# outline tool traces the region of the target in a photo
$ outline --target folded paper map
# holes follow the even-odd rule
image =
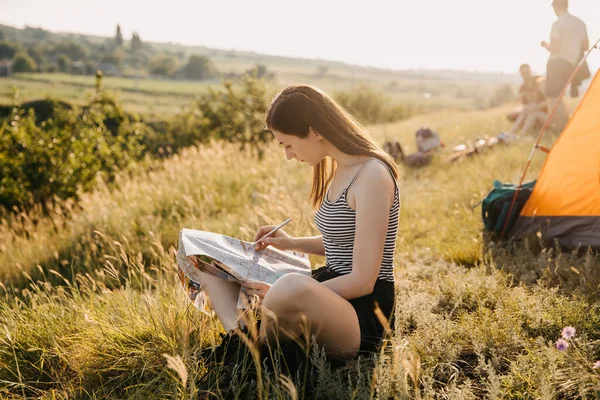
[[[270,247],[260,251],[255,251],[252,243],[217,233],[188,229],[182,229],[180,233],[177,258],[179,277],[183,288],[187,295],[197,308],[207,313],[211,313],[206,294],[204,290],[203,273],[209,274],[230,281],[257,281],[272,284],[280,277],[288,273],[298,273],[310,276],[311,271],[310,262],[307,255],[300,253],[280,250]],[[241,297],[237,307],[241,307]]]

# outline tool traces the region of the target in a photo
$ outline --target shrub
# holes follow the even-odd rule
[[[184,147],[213,140],[223,140],[240,144],[242,150],[248,147],[261,158],[263,148],[272,136],[264,128],[264,117],[267,109],[268,89],[263,81],[255,79],[255,75],[245,75],[241,81],[235,84],[229,82],[219,89],[212,88],[188,110],[176,116],[169,122],[161,121],[146,123],[126,114],[115,99],[105,91],[100,94],[85,107],[79,108],[54,100],[39,100],[6,110],[8,115],[0,126],[0,208],[27,207],[37,203],[44,203],[56,197],[62,199],[77,198],[79,194],[92,188],[99,177],[107,182],[112,181],[117,171],[126,168],[130,162],[140,159],[146,154],[160,157],[170,155]]]
[[[196,143],[204,143],[212,139],[220,139],[229,142],[240,143],[242,149],[249,147],[261,157],[263,152],[263,146],[271,137],[270,133],[264,130],[265,117],[269,95],[269,90],[264,82],[255,78],[255,75],[246,75],[236,84],[227,81],[221,89],[209,88],[208,93],[204,95],[187,111],[175,117],[170,125],[170,137],[174,151],[178,148]]]
[[[408,118],[420,112],[422,107],[408,104],[394,104],[392,100],[387,96],[368,87],[363,85],[349,91],[341,91],[334,94],[334,98],[347,110],[362,123],[368,124],[373,123],[395,122],[399,120]]]
[[[148,128],[137,122],[129,119],[110,96],[102,95],[83,109],[75,108],[70,110],[60,106],[53,107],[53,117],[37,125],[33,110],[26,113],[21,108],[15,107],[10,117],[0,125],[0,205],[8,208],[28,206],[34,203],[43,203],[50,200],[55,196],[62,199],[76,197],[81,190],[89,190],[94,184],[98,177],[110,182],[117,171],[127,166],[129,162],[139,157],[142,151],[142,146],[139,142],[139,138]]]
[[[177,58],[170,56],[166,54],[161,54],[153,57],[150,61],[149,70],[150,74],[168,77],[173,75],[177,69],[178,65],[177,66],[178,62]]]
[[[199,80],[205,80],[213,78],[217,76],[217,72],[212,62],[207,57],[195,55],[192,55],[189,59],[187,63],[183,68],[186,77],[190,79]]]
[[[21,52],[14,55],[12,66],[13,72],[34,72],[37,68],[35,61],[26,53]]]

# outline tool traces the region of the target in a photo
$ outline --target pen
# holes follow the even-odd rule
[[[254,242],[253,241],[252,245],[256,245],[257,244],[262,240],[267,237],[271,235],[284,226],[291,221],[291,218],[289,218],[283,222],[275,227],[270,231]]]

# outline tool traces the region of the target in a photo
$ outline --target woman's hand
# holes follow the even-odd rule
[[[241,283],[242,289],[243,292],[250,297],[255,296],[258,298],[258,304],[260,305],[269,289],[270,289],[271,285],[262,282],[254,281],[246,281]]]
[[[262,250],[270,245],[278,249],[283,250],[293,250],[293,244],[294,238],[286,233],[281,229],[267,237],[263,239],[255,245],[255,250],[258,251]],[[255,236],[254,241],[258,240],[260,238],[264,235],[271,231],[276,225],[269,225],[267,226],[263,226],[259,228]]]

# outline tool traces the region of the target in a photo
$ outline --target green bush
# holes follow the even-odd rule
[[[267,103],[270,96],[268,87],[263,81],[255,79],[255,75],[246,75],[236,84],[227,81],[221,89],[210,88],[207,93],[197,100],[191,108],[173,119],[169,131],[169,136],[173,152],[179,148],[196,143],[205,143],[212,139],[223,140],[230,142],[240,143],[242,149],[249,147],[261,157],[263,152],[263,146],[272,137],[269,132],[264,130],[267,107]]]
[[[129,119],[110,96],[104,95],[91,102],[87,107],[68,109],[58,106],[54,107],[53,117],[38,125],[33,110],[26,113],[21,108],[15,107],[10,117],[0,125],[0,205],[9,208],[16,206],[21,207],[49,201],[55,196],[62,199],[77,197],[79,191],[91,189],[98,177],[110,182],[117,171],[125,167],[142,153],[142,146],[139,139],[149,128],[138,122]]]
[[[37,70],[37,66],[34,60],[26,53],[21,52],[14,55],[12,66],[13,72],[33,72]]]
[[[400,120],[405,119],[422,112],[422,106],[416,105],[394,103],[390,98],[381,92],[376,91],[367,86],[363,85],[347,91],[340,91],[334,94],[335,99],[356,118],[362,123],[368,124],[373,123],[377,123],[394,122]]]
[[[178,60],[174,57],[167,54],[160,54],[153,57],[150,61],[149,70],[150,74],[162,76],[167,77],[173,76],[177,69],[178,65]]]
[[[9,116],[0,124],[0,208],[27,207],[34,204],[44,203],[56,197],[62,199],[77,198],[79,194],[92,188],[97,178],[110,182],[118,171],[147,154],[156,157],[168,156],[184,147],[213,140],[223,140],[240,144],[242,149],[248,147],[260,157],[263,153],[263,148],[272,136],[264,128],[264,118],[267,108],[268,90],[266,85],[252,76],[245,76],[238,84],[226,83],[223,88],[216,89],[212,88],[188,110],[174,117],[172,121],[156,121],[151,124],[140,121],[124,112],[117,101],[105,91],[100,94],[85,107],[80,108],[56,101],[42,100],[11,109]]]
[[[218,75],[215,67],[211,60],[206,57],[197,55],[191,55],[187,63],[183,68],[186,77],[190,79],[197,80],[205,80],[214,78]]]

